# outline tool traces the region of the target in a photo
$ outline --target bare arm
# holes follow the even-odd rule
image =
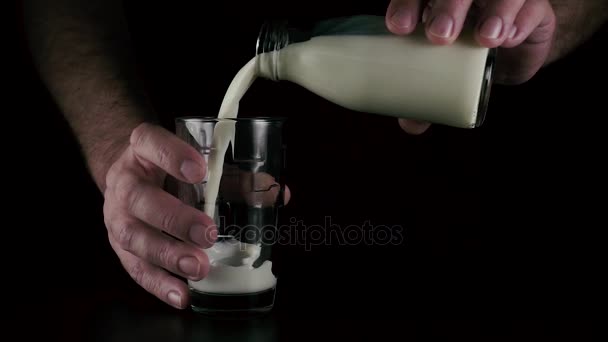
[[[92,176],[104,196],[104,221],[108,231],[109,242],[126,270],[139,285],[165,302],[177,308],[188,307],[189,293],[186,283],[174,275],[195,280],[201,280],[210,269],[207,257],[200,248],[209,247],[217,234],[213,220],[197,209],[185,205],[161,188],[167,173],[184,182],[201,182],[204,176],[204,160],[200,153],[165,129],[145,122],[154,120],[152,109],[137,82],[121,0],[25,0],[27,27],[33,57],[43,79],[80,142]]]
[[[604,0],[550,0],[554,9],[557,21],[555,40],[547,61],[549,63],[564,57],[586,41],[604,24],[608,21],[608,1]]]
[[[25,0],[26,29],[33,58],[43,80],[74,132],[79,142],[94,180],[102,192],[105,188],[105,176],[109,167],[129,143],[130,133],[140,122],[154,120],[152,109],[138,84],[129,44],[129,38],[121,0]]]

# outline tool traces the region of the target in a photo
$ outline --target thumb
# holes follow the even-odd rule
[[[163,171],[180,180],[185,182],[194,183],[201,182],[204,178],[206,171],[206,164],[202,155],[187,143],[175,135],[160,126],[144,123],[133,130],[130,141],[134,152],[140,162],[146,169],[150,170],[159,168]]]

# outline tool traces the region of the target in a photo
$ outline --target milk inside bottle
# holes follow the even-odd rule
[[[450,45],[441,46],[429,43],[421,26],[412,35],[398,36],[388,32],[383,16],[355,16],[322,21],[308,30],[297,30],[290,28],[289,23],[268,23],[262,28],[257,45],[257,76],[273,80],[293,82],[334,103],[354,111],[419,120],[461,128],[473,128],[481,125],[486,114],[490,92],[496,50],[482,47],[474,41],[472,31],[466,28],[457,41]]]

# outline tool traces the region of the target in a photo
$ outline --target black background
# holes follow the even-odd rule
[[[282,282],[275,315],[281,317],[388,319],[412,319],[400,326],[403,330],[450,335],[462,331],[494,336],[549,334],[589,335],[599,305],[601,233],[605,226],[605,122],[606,33],[606,28],[568,57],[541,71],[532,81],[517,87],[494,86],[487,120],[481,129],[465,130],[436,126],[420,138],[403,134],[394,119],[346,111],[292,84],[258,81],[242,102],[243,115],[288,116],[285,134],[288,147],[287,177],[294,197],[281,220],[298,219],[309,225],[324,225],[326,215],[343,228],[351,224],[401,225],[404,229],[404,244],[397,246],[318,246],[309,251],[300,245],[277,248],[276,270]],[[5,5],[14,25],[6,44],[6,105],[3,114],[5,201],[3,250],[8,302],[15,305],[14,317],[25,317],[28,323],[47,327],[34,332],[53,334],[58,326],[80,331],[96,325],[79,313],[95,311],[95,304],[127,301],[129,309],[121,322],[136,321],[141,313],[160,312],[170,315],[144,323],[162,327],[169,317],[183,317],[138,288],[123,270],[108,243],[101,213],[103,199],[89,178],[72,135],[31,66],[22,39],[18,9]],[[252,55],[259,21],[268,16],[313,18],[365,12],[383,14],[386,4],[379,2],[370,7],[344,1],[279,4],[271,2],[213,5],[184,1],[163,4],[130,1],[129,12],[139,63],[154,101],[169,129],[174,115],[189,114],[215,115],[232,76]],[[370,337],[376,329],[336,322],[331,324]],[[40,317],[55,318],[60,325],[42,323]],[[309,330],[303,336],[317,336]]]

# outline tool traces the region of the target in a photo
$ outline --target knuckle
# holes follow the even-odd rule
[[[136,127],[131,133],[130,138],[130,144],[134,146],[144,146],[152,128],[152,125],[148,123],[142,123]]]
[[[133,280],[143,288],[149,292],[153,294],[158,295],[161,289],[161,285],[159,281],[152,276],[142,261],[137,262],[130,268],[129,273]]]
[[[113,188],[114,185],[120,173],[118,170],[117,164],[113,164],[109,169],[106,175],[105,182],[106,180],[106,190]]]
[[[178,220],[178,215],[176,210],[167,210],[166,212],[162,214],[161,223],[163,228],[167,230],[172,230],[177,226]]]
[[[168,242],[169,243],[162,244],[159,248],[157,252],[157,258],[160,264],[172,269],[177,270],[178,264],[178,257],[176,253],[177,249],[174,243]]]
[[[135,176],[128,172],[124,172],[121,176],[117,178],[114,189],[113,190],[117,201],[121,203],[126,203],[129,207],[133,205],[137,200],[139,192],[138,190],[141,184],[140,180]]]
[[[103,213],[104,223],[107,229],[108,229],[112,226],[113,218],[113,212],[110,205],[107,200],[104,202],[103,209]]]
[[[174,161],[172,149],[165,145],[162,145],[158,147],[156,152],[158,165],[162,168],[166,170],[170,167],[171,167],[172,161],[173,159]]]
[[[112,249],[118,254],[122,264],[125,265],[124,261],[122,257],[118,253],[120,249],[113,234],[110,230],[108,230],[107,235],[108,241]]]
[[[541,21],[540,28],[544,29],[544,33],[548,36],[550,36],[554,35],[558,24],[557,23],[557,19],[554,13],[550,12],[547,16],[547,18],[546,22],[542,22]]]
[[[140,285],[145,287],[144,285],[146,282],[146,271],[144,265],[140,262],[135,262],[131,268],[128,271],[130,275],[136,283]]]
[[[127,251],[132,251],[133,247],[135,232],[132,225],[126,221],[113,225],[117,244],[123,249]]]

